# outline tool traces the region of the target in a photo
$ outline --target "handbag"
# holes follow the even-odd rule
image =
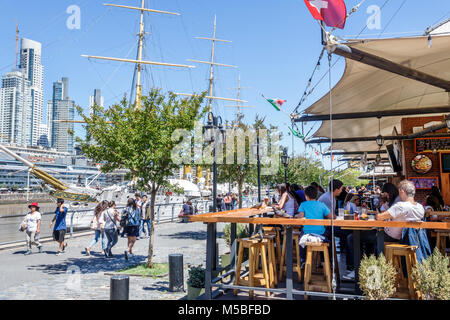
[[[91,231],[92,230],[97,230],[98,220],[97,222],[97,218],[95,215],[91,221],[90,226]]]
[[[128,218],[128,214],[129,214],[127,209],[123,211],[125,211],[125,213],[121,216],[120,225],[123,228],[127,226]]]
[[[26,216],[20,225],[19,228],[19,229],[20,232],[24,232],[26,230],[28,226],[26,218]]]

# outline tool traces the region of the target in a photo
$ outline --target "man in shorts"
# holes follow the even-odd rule
[[[64,240],[66,232],[67,227],[66,226],[66,218],[68,210],[64,205],[64,199],[57,199],[57,207],[55,211],[55,216],[52,220],[50,224],[50,228],[54,227],[53,228],[53,239],[59,243],[58,251],[55,255],[59,255],[62,253],[64,253],[67,246],[67,244]]]

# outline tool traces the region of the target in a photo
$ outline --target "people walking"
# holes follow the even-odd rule
[[[232,208],[232,196],[231,198],[230,194],[228,194],[224,197],[224,201],[226,210],[231,210]]]
[[[151,232],[150,225],[150,202],[148,199],[147,195],[143,195],[142,198],[141,216],[139,234],[139,238],[142,238],[144,233],[149,237]],[[147,225],[147,232],[145,229],[145,225]]]
[[[122,214],[127,216],[126,221],[125,232],[127,236],[128,240],[127,250],[125,250],[125,259],[128,260],[128,258],[133,256],[132,250],[138,236],[139,236],[140,214],[140,209],[137,205],[136,201],[134,199],[130,198],[127,203],[127,207],[123,210]]]
[[[66,224],[66,218],[68,210],[64,205],[64,199],[58,198],[57,201],[57,207],[55,211],[55,215],[50,224],[50,229],[54,228],[53,229],[53,237],[54,241],[58,242],[59,246],[56,255],[61,255],[59,254],[64,253],[68,243],[64,241],[67,227]]]
[[[237,209],[239,202],[238,198],[236,194],[233,194],[232,197],[232,208],[233,210]]]
[[[120,221],[119,213],[116,209],[116,205],[114,201],[110,201],[108,209],[103,211],[100,219],[101,223],[101,229],[105,235],[107,240],[107,244],[104,250],[104,255],[108,258],[113,257],[111,249],[118,241],[118,225]]]
[[[101,222],[101,216],[104,211],[108,209],[110,203],[106,200],[104,200],[98,204],[95,208],[94,211],[94,215],[91,221],[91,229],[95,231],[94,238],[85,249],[85,251],[86,255],[90,256],[91,252],[91,249],[99,240],[101,237],[102,253],[104,255],[107,242],[107,240],[103,232],[102,233]]]
[[[39,208],[38,203],[34,202],[29,206],[30,212],[26,216],[24,221],[26,224],[26,236],[27,250],[24,255],[28,255],[32,253],[32,244],[36,245],[40,254],[42,251],[42,244],[40,244],[39,239],[41,220],[41,213],[39,212]]]

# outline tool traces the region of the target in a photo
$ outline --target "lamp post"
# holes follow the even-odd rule
[[[289,157],[287,153],[287,148],[284,148],[283,153],[281,156],[281,161],[283,165],[285,170],[284,169],[285,180],[285,184],[287,184],[287,168],[289,160]]]
[[[264,157],[266,153],[265,150],[264,145],[263,148],[260,144],[259,134],[257,132],[257,137],[256,142],[257,143],[252,145],[252,153],[257,159],[257,167],[258,197],[258,203],[262,202],[261,191],[261,160],[260,162],[261,157]]]
[[[217,144],[222,145],[225,139],[225,130],[222,125],[222,119],[220,116],[216,117],[209,111],[207,124],[203,126],[203,134],[205,142],[213,143],[213,196],[212,194],[213,202],[212,211],[217,212],[217,174],[216,151]],[[215,242],[212,248],[213,252],[213,264],[212,269],[215,270],[217,269],[216,261],[217,263],[217,247]],[[214,223],[213,238],[216,243],[216,227]]]

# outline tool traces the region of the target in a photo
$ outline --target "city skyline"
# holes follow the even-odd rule
[[[299,101],[320,53],[320,30],[305,8],[303,1],[288,1],[280,3],[263,0],[255,7],[252,1],[246,2],[230,1],[226,3],[211,1],[184,2],[159,0],[146,2],[147,7],[182,13],[181,17],[169,17],[161,15],[151,15],[151,25],[147,30],[147,58],[151,60],[184,63],[191,58],[206,59],[210,53],[210,44],[194,41],[194,36],[210,36],[215,12],[217,16],[218,37],[233,40],[232,46],[221,46],[217,48],[217,62],[226,61],[239,67],[238,71],[219,70],[216,95],[229,96],[236,93],[227,89],[236,86],[239,73],[242,79],[242,85],[251,87],[243,90],[241,98],[247,100],[258,108],[241,111],[246,117],[244,121],[251,122],[256,114],[270,119],[271,123],[280,127],[284,135],[282,143],[291,149],[291,137],[287,136],[290,119],[281,112],[276,113],[260,95],[287,99],[286,111],[291,112]],[[105,107],[118,102],[126,91],[129,98],[134,67],[114,62],[99,62],[82,58],[81,54],[94,54],[133,58],[136,52],[137,13],[128,10],[112,9],[90,1],[60,1],[56,3],[45,0],[38,5],[26,3],[27,10],[18,12],[16,6],[11,3],[2,4],[12,15],[0,23],[1,30],[11,30],[8,49],[0,53],[0,61],[13,61],[15,24],[14,17],[18,17],[21,35],[43,41],[45,49],[44,59],[51,62],[46,64],[46,71],[51,73],[45,80],[45,101],[49,98],[52,83],[63,75],[72,79],[73,99],[83,107],[86,115],[89,111],[89,96],[94,88],[102,89]],[[437,11],[418,0],[409,1],[398,11],[399,3],[390,2],[384,7],[384,1],[374,0],[363,5],[347,22],[345,31],[335,30],[336,35],[343,37],[393,37],[403,35],[421,35],[426,28],[443,20],[450,7],[448,1],[436,0]],[[197,66],[195,70],[187,71],[156,67],[148,68],[144,75],[145,93],[152,85],[177,92],[199,92],[207,89],[207,66]],[[81,11],[80,29],[68,29],[67,22],[71,15],[65,11],[71,5],[77,5]],[[327,92],[328,85],[325,77],[301,107],[300,111]],[[366,25],[371,14],[369,8],[374,5],[382,8],[379,28],[370,28]],[[235,110],[216,102],[213,111],[229,121],[235,118]],[[333,62],[338,61],[332,72],[332,85],[339,80],[345,65],[342,60],[333,57]],[[326,57],[313,80],[313,85],[326,75]],[[305,149],[304,144],[296,137],[295,144],[295,154],[302,154]],[[306,125],[303,131],[313,133],[321,126],[316,123]],[[46,8],[38,20],[30,12]],[[348,10],[361,1],[346,1]],[[129,5],[138,5],[136,0],[117,1]],[[75,133],[83,135],[80,125],[75,125]],[[11,66],[0,68],[0,73],[4,74]],[[272,19],[273,14],[279,15],[280,19]],[[308,149],[307,153],[315,157],[314,152]],[[246,23],[250,17],[253,24]]]

